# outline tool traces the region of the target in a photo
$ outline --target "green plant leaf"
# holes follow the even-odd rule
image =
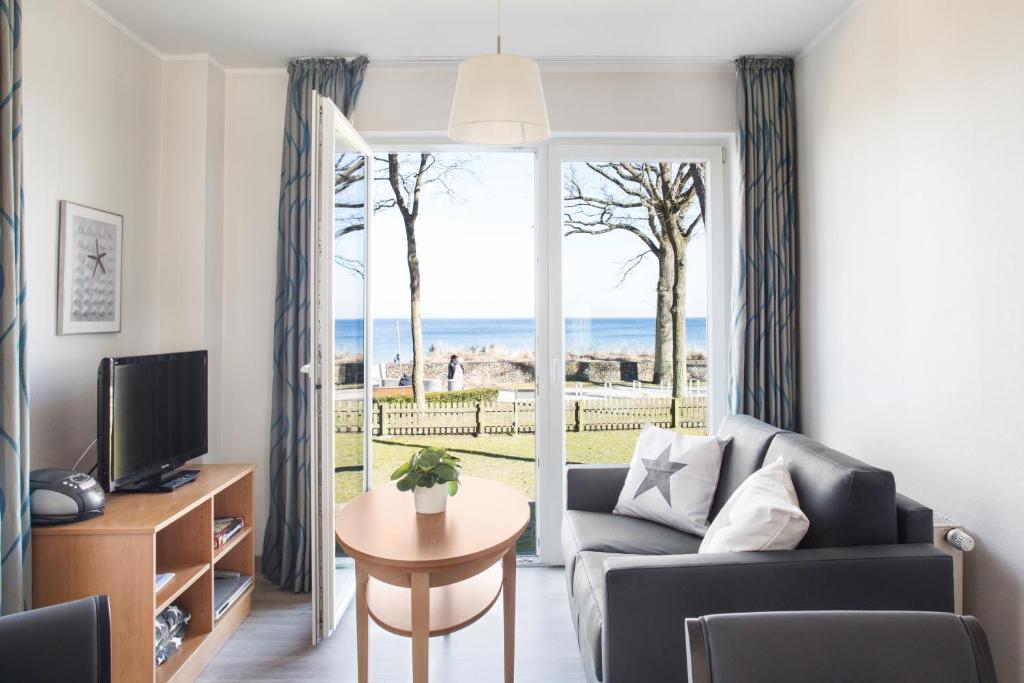
[[[459,484],[457,480],[452,480],[454,481],[449,481],[447,485],[448,489],[448,494],[451,496],[455,496],[459,489]]]
[[[403,463],[391,474],[390,479],[393,481],[399,479],[407,474],[411,469],[411,465],[408,463]]]
[[[437,452],[441,449],[425,448],[418,453],[417,464],[420,469],[428,470],[441,462],[441,453]]]
[[[396,485],[399,491],[408,492],[406,491],[411,491],[414,486],[414,481],[413,477],[408,475],[400,479],[399,479]]]
[[[432,469],[432,474],[438,478],[439,480],[448,482],[456,480],[458,477],[458,472],[453,466],[441,463]]]

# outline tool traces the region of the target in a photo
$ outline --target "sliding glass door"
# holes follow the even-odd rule
[[[543,451],[556,454],[541,466],[543,505],[540,517],[541,559],[559,562],[558,534],[565,465],[629,463],[639,431],[648,423],[690,434],[712,433],[725,412],[729,271],[727,225],[723,209],[724,161],[722,148],[687,148],[668,146],[599,146],[567,145],[550,147],[548,168],[547,295],[547,350],[551,372],[546,384],[548,429]]]
[[[333,544],[333,510],[374,485],[386,485],[392,470],[422,446],[442,445],[462,458],[465,474],[499,480],[524,493],[533,508],[532,524],[520,544],[520,553],[553,564],[561,563],[560,532],[566,464],[628,463],[640,428],[649,422],[691,434],[713,433],[726,411],[730,270],[724,148],[663,145],[551,145],[529,150],[487,150],[447,145],[394,145],[380,142],[376,158],[336,111],[325,122],[332,144],[320,160],[321,251],[318,263],[318,396],[321,452],[318,562],[325,607],[319,614],[321,632],[329,632],[350,594],[346,560]],[[377,317],[370,316],[370,291]]]

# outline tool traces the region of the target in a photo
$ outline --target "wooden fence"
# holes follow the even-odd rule
[[[533,433],[536,429],[536,414],[534,401],[507,402],[437,403],[420,408],[413,404],[377,403],[373,410],[373,435],[467,435]],[[664,427],[707,429],[707,396],[692,396],[679,399],[669,398],[635,398],[570,400],[565,403],[565,429],[571,432],[639,429],[649,423]],[[362,432],[362,401],[337,401],[335,405],[335,432]]]

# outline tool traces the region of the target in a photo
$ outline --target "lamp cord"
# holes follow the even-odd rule
[[[497,47],[497,54],[501,55],[501,0],[497,0],[497,15],[496,19]]]

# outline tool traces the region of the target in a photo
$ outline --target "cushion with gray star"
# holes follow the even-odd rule
[[[718,482],[725,443],[716,438],[684,435],[649,424],[640,433],[625,483],[613,513],[646,519],[703,537],[708,527],[708,516]]]

